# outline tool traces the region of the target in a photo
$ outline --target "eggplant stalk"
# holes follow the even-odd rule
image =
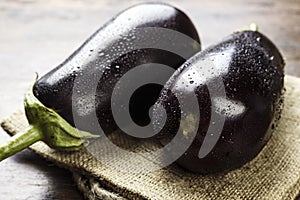
[[[4,159],[13,155],[26,148],[32,144],[42,139],[40,132],[36,130],[36,128],[32,126],[29,126],[27,130],[24,132],[13,136],[7,144],[0,146],[0,161],[4,160]]]
[[[94,138],[98,138],[100,135],[96,135],[83,131],[81,131],[73,127],[58,114],[52,109],[46,107],[33,95],[31,86],[25,95],[24,104],[26,116],[29,123],[28,128],[23,132],[15,135],[5,144],[0,146],[0,161],[1,161],[19,152],[33,144],[38,141],[43,141],[50,147],[54,149],[66,151],[73,151],[80,150],[88,144],[88,139]]]

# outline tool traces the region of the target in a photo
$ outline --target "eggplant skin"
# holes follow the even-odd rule
[[[199,106],[200,114],[200,121],[196,136],[187,150],[176,162],[184,168],[190,171],[203,174],[217,173],[226,172],[240,167],[251,160],[258,155],[261,150],[270,138],[275,127],[279,120],[283,104],[284,82],[284,61],[280,53],[274,44],[265,36],[257,31],[243,31],[234,33],[219,43],[203,51],[198,53],[190,59],[172,75],[162,91],[159,98],[154,107],[153,113],[155,129],[162,129],[158,136],[164,144],[171,141],[175,134],[183,134],[183,130],[179,129],[179,120],[186,118],[180,114],[180,107],[176,96],[184,95],[185,96],[196,94]],[[216,112],[222,110],[216,115],[223,115],[225,118],[225,123],[220,136],[217,142],[211,151],[203,158],[198,157],[200,149],[208,130],[209,124],[217,123],[219,122],[212,122],[212,102],[217,107]],[[209,91],[209,87],[213,87],[220,78],[224,84],[226,98],[216,95],[211,99]],[[167,119],[165,124],[161,126],[162,106],[166,111],[167,115]],[[211,67],[206,63],[214,63],[215,67]],[[194,112],[185,114],[193,116]],[[168,152],[170,157],[173,152]]]
[[[180,10],[170,5],[162,3],[143,3],[131,7],[117,15],[97,31],[77,50],[61,64],[40,78],[35,84],[33,90],[34,95],[46,106],[55,110],[74,127],[74,116],[81,122],[75,126],[79,129],[95,133],[99,130],[95,125],[91,115],[85,107],[91,96],[96,96],[94,105],[96,110],[98,121],[105,133],[113,131],[118,128],[112,114],[111,107],[111,96],[115,85],[120,78],[128,71],[136,66],[147,63],[159,63],[167,65],[175,69],[181,66],[186,60],[178,55],[161,49],[140,49],[131,51],[121,55],[118,59],[112,60],[107,59],[114,54],[118,53],[118,49],[126,48],[130,49],[130,46],[123,47],[122,44],[129,36],[133,40],[134,37],[138,40],[141,35],[135,35],[134,30],[138,28],[157,27],[177,31],[193,39],[194,43],[184,44],[184,51],[189,52],[190,57],[200,50],[200,40],[197,31],[190,19]],[[130,113],[134,121],[140,125],[145,125],[150,122],[148,111],[145,113],[145,108],[149,108],[154,104],[158,97],[159,93],[163,86],[152,85],[153,87],[146,86],[135,93],[130,102]],[[76,85],[83,85],[78,89],[78,93],[82,93],[83,97],[82,105],[78,104],[72,100],[74,82],[82,74],[88,74],[91,76]],[[90,82],[97,81],[98,83],[96,94],[89,90]],[[93,75],[103,71],[103,77],[99,80],[93,79]],[[122,37],[117,39],[113,33],[117,31],[122,34]],[[154,39],[163,39],[162,35],[157,34]],[[72,103],[76,105],[72,109]],[[165,77],[166,82],[169,76]]]

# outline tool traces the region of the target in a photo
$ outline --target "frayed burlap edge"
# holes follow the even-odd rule
[[[93,177],[86,176],[78,172],[73,172],[73,176],[74,180],[77,184],[78,189],[81,191],[85,198],[85,199],[92,200],[126,200],[126,198],[122,197],[118,194],[102,185],[98,180]]]

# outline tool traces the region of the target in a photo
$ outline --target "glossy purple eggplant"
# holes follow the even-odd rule
[[[176,162],[182,167],[191,171],[204,174],[229,171],[239,167],[256,157],[269,139],[279,119],[283,103],[284,79],[284,61],[276,46],[265,36],[257,31],[243,31],[234,33],[219,43],[195,55],[176,71],[166,84],[154,108],[153,114],[155,129],[160,130],[159,137],[164,144],[169,143],[176,133],[181,134],[184,141],[191,134],[191,130],[195,129],[197,133],[192,143],[187,150]],[[193,118],[198,112],[182,114],[178,98],[182,96],[186,97],[196,95],[198,102],[200,114],[200,121],[199,126],[193,128]],[[204,156],[198,156],[206,137],[206,146],[212,145],[210,152]],[[220,132],[213,132],[208,135],[209,127],[219,126],[221,122],[216,119],[224,119]],[[165,112],[167,116],[166,124],[161,124]],[[179,128],[180,120],[185,124],[184,128]],[[226,93],[221,93],[223,88]],[[169,152],[171,157],[173,152]]]
[[[131,7],[117,15],[97,31],[77,50],[59,66],[49,72],[38,80],[34,86],[33,91],[35,96],[46,106],[55,110],[65,119],[74,126],[75,125],[74,118],[76,118],[76,127],[82,130],[89,131],[93,133],[97,132],[98,128],[95,124],[99,122],[104,132],[110,132],[118,128],[114,120],[111,108],[111,98],[115,85],[125,73],[137,66],[148,63],[159,63],[164,64],[176,69],[187,60],[182,57],[164,49],[146,48],[135,49],[139,44],[139,40],[149,41],[155,45],[161,41],[167,39],[168,35],[159,31],[165,29],[177,32],[185,35],[190,38],[193,42],[182,44],[182,51],[185,51],[187,56],[190,57],[200,50],[200,40],[197,32],[191,20],[181,11],[176,8],[166,4],[160,3],[145,3]],[[155,84],[150,84],[140,88],[133,95],[130,101],[130,113],[133,121],[142,126],[150,122],[148,114],[148,110],[155,102],[163,86],[159,86]],[[94,116],[89,110],[96,109],[98,121],[92,120]],[[91,87],[96,81],[97,87],[94,91]],[[74,100],[74,91],[82,99],[78,98]],[[170,76],[165,76],[165,83]],[[100,72],[103,76],[98,80]],[[74,89],[75,82],[77,87],[75,91]],[[144,30],[144,35],[139,31]],[[146,34],[148,38],[144,38]],[[152,40],[149,36],[153,36]]]

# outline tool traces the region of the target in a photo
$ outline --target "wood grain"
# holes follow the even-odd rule
[[[18,108],[22,106],[23,94],[35,77],[35,71],[42,75],[56,66],[66,58],[88,37],[115,14],[131,5],[143,1],[91,0],[86,1],[80,0],[60,0],[48,1],[26,0],[2,0],[0,4],[0,62],[1,66],[0,81],[0,118],[5,117]],[[180,8],[186,12],[196,25],[204,45],[207,46],[218,41],[233,31],[241,28],[253,22],[258,23],[261,31],[271,39],[279,48],[286,60],[286,73],[292,75],[300,77],[300,0],[279,1],[263,0],[241,0],[215,1],[205,0],[177,1],[167,1]],[[52,165],[27,150],[0,163],[0,199],[82,199],[73,182],[71,173]],[[0,143],[7,141],[8,137],[1,129],[0,134]]]

